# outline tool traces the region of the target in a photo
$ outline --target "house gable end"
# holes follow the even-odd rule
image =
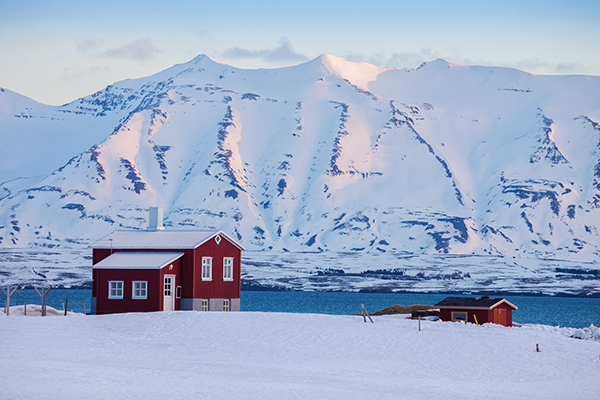
[[[231,243],[234,246],[240,250],[246,250],[243,246],[226,234],[223,231],[219,230],[209,237],[199,243],[195,245],[194,249],[196,249],[206,243],[212,239],[213,240],[215,239],[217,235]]]

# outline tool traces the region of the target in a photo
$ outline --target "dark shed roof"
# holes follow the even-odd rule
[[[519,309],[507,300],[498,298],[490,298],[485,296],[480,298],[453,297],[449,297],[436,304],[435,307],[442,308],[464,308],[481,309],[485,309],[489,310],[494,308],[503,303],[507,304],[510,307],[515,310]]]

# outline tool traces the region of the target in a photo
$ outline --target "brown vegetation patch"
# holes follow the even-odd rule
[[[398,305],[394,305],[373,313],[370,313],[370,315],[375,316],[382,315],[405,314],[411,314],[417,311],[433,309],[435,307],[431,305],[415,304],[414,305],[404,306]],[[432,314],[427,313],[431,316]]]

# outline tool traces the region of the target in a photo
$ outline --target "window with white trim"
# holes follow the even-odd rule
[[[455,311],[451,312],[451,320],[454,321],[458,321],[467,322],[468,315],[466,311],[464,312],[453,312]]]
[[[223,280],[226,281],[232,281],[233,279],[233,258],[229,257],[224,257],[223,260]]]
[[[201,311],[209,311],[209,304],[207,299],[202,299],[201,302]]]
[[[224,299],[223,302],[223,311],[229,311],[230,309],[230,303],[229,299]]]
[[[212,257],[202,257],[202,272],[201,279],[204,281],[208,281],[212,280]]]
[[[132,281],[132,299],[147,299],[147,281]]]
[[[109,281],[109,291],[108,298],[111,299],[123,299],[123,281]]]

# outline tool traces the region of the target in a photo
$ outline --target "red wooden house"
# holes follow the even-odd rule
[[[442,321],[460,321],[483,324],[486,323],[495,323],[509,327],[512,326],[512,310],[517,310],[518,308],[506,299],[492,298],[488,296],[483,296],[479,298],[449,297],[434,305],[441,310],[439,316]]]
[[[93,253],[92,313],[98,314],[182,310],[215,311],[240,311],[241,251],[245,249],[236,241],[221,231],[174,231],[162,229],[162,210],[151,209],[150,228],[146,231],[116,231],[92,245]]]

